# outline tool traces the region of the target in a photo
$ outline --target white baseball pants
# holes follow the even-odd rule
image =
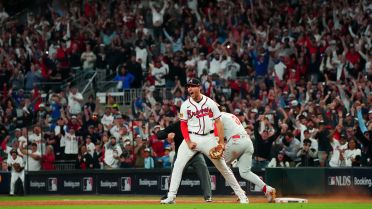
[[[206,136],[202,136],[193,134],[190,134],[191,141],[197,144],[195,151],[190,149],[185,141],[182,142],[179,148],[176,161],[175,160],[173,171],[171,176],[171,180],[168,195],[168,197],[175,197],[177,193],[182,177],[182,174],[186,164],[195,154],[198,151],[202,152],[203,154],[209,157],[214,165],[224,177],[227,182],[231,187],[234,191],[237,196],[241,199],[245,199],[247,197],[237,181],[231,170],[226,164],[225,160],[222,158],[218,160],[210,158],[209,155],[209,150],[214,147],[218,145],[217,141],[215,140],[215,136],[212,134]]]

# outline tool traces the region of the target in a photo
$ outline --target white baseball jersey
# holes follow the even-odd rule
[[[7,164],[10,166],[12,166],[12,173],[16,173],[17,172],[13,169],[13,165],[16,163],[17,163],[22,167],[24,167],[24,162],[22,158],[23,157],[17,156],[16,159],[14,159],[10,156],[7,160]]]
[[[187,121],[188,127],[188,131],[193,133],[202,135],[207,134],[214,130],[214,120],[215,120],[221,117],[221,113],[218,108],[216,103],[208,97],[203,94],[201,101],[195,102],[191,97],[184,102],[181,107],[179,117],[181,121]]]
[[[227,140],[228,139],[231,137],[231,136],[239,134],[247,134],[244,128],[239,119],[234,115],[230,113],[225,112],[221,112],[221,119],[223,123],[224,129],[224,134]]]

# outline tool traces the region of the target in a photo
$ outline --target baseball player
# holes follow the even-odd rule
[[[171,180],[168,195],[168,197],[160,202],[163,204],[170,204],[175,203],[175,200],[182,176],[182,173],[187,162],[199,151],[201,152],[210,158],[212,162],[220,172],[238,197],[241,203],[248,203],[248,199],[244,192],[238,183],[233,173],[226,164],[223,158],[215,159],[209,156],[209,151],[216,148],[220,149],[224,149],[224,132],[222,123],[220,119],[221,115],[216,103],[211,99],[201,93],[200,81],[197,79],[190,79],[187,85],[187,90],[191,97],[182,104],[179,115],[182,134],[184,139],[181,144],[178,151],[178,156],[174,164],[174,168],[171,176]],[[219,141],[215,140],[214,131],[214,124],[219,135]]]
[[[15,187],[16,181],[17,181],[19,177],[24,185],[25,172],[24,174],[24,162],[22,158],[23,157],[18,156],[17,152],[18,151],[14,149],[10,151],[11,156],[7,159],[7,164],[12,167],[11,172],[10,194],[12,196],[13,196],[15,191]]]
[[[246,132],[244,128],[239,119],[234,115],[230,113],[225,112],[221,112],[221,119],[223,124],[225,137],[227,139],[225,147],[224,158],[227,164],[230,165],[236,158],[239,170],[240,176],[248,181],[253,183],[257,186],[263,191],[269,202],[273,202],[275,198],[276,194],[276,190],[273,188],[265,184],[256,174],[251,171],[252,161],[252,156],[254,152],[253,144],[249,136]]]
[[[204,200],[207,202],[211,202],[212,200],[211,183],[209,171],[208,169],[203,155],[200,152],[196,154],[186,163],[185,168],[192,166],[199,178],[201,183],[201,188],[204,196]],[[160,139],[167,139],[171,144],[174,140],[176,152],[175,160],[176,158],[179,147],[181,144],[183,140],[183,138],[180,125],[180,121],[179,121],[172,124],[164,129],[159,131],[156,133],[159,140]],[[164,199],[168,196],[164,196],[166,197],[162,199]]]

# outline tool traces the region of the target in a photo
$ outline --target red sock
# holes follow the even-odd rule
[[[266,185],[265,185],[262,190],[265,194],[266,192]]]

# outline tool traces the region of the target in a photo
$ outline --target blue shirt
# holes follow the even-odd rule
[[[159,158],[158,159],[162,161],[162,164],[163,168],[170,168],[171,166],[170,158],[168,154],[167,156],[165,155]]]
[[[129,72],[127,72],[124,76],[120,75],[117,75],[114,79],[114,81],[121,81],[122,83],[122,89],[129,89],[131,88],[131,84],[132,84],[135,78],[134,75]]]
[[[263,76],[267,74],[267,72],[269,61],[269,55],[268,51],[265,51],[264,60],[261,62],[257,56],[257,53],[255,52],[251,52],[251,53],[253,64],[254,67],[256,72],[256,76]]]
[[[155,168],[154,167],[154,162],[153,158],[149,156],[150,157],[146,157],[144,160],[144,168],[149,169]]]

